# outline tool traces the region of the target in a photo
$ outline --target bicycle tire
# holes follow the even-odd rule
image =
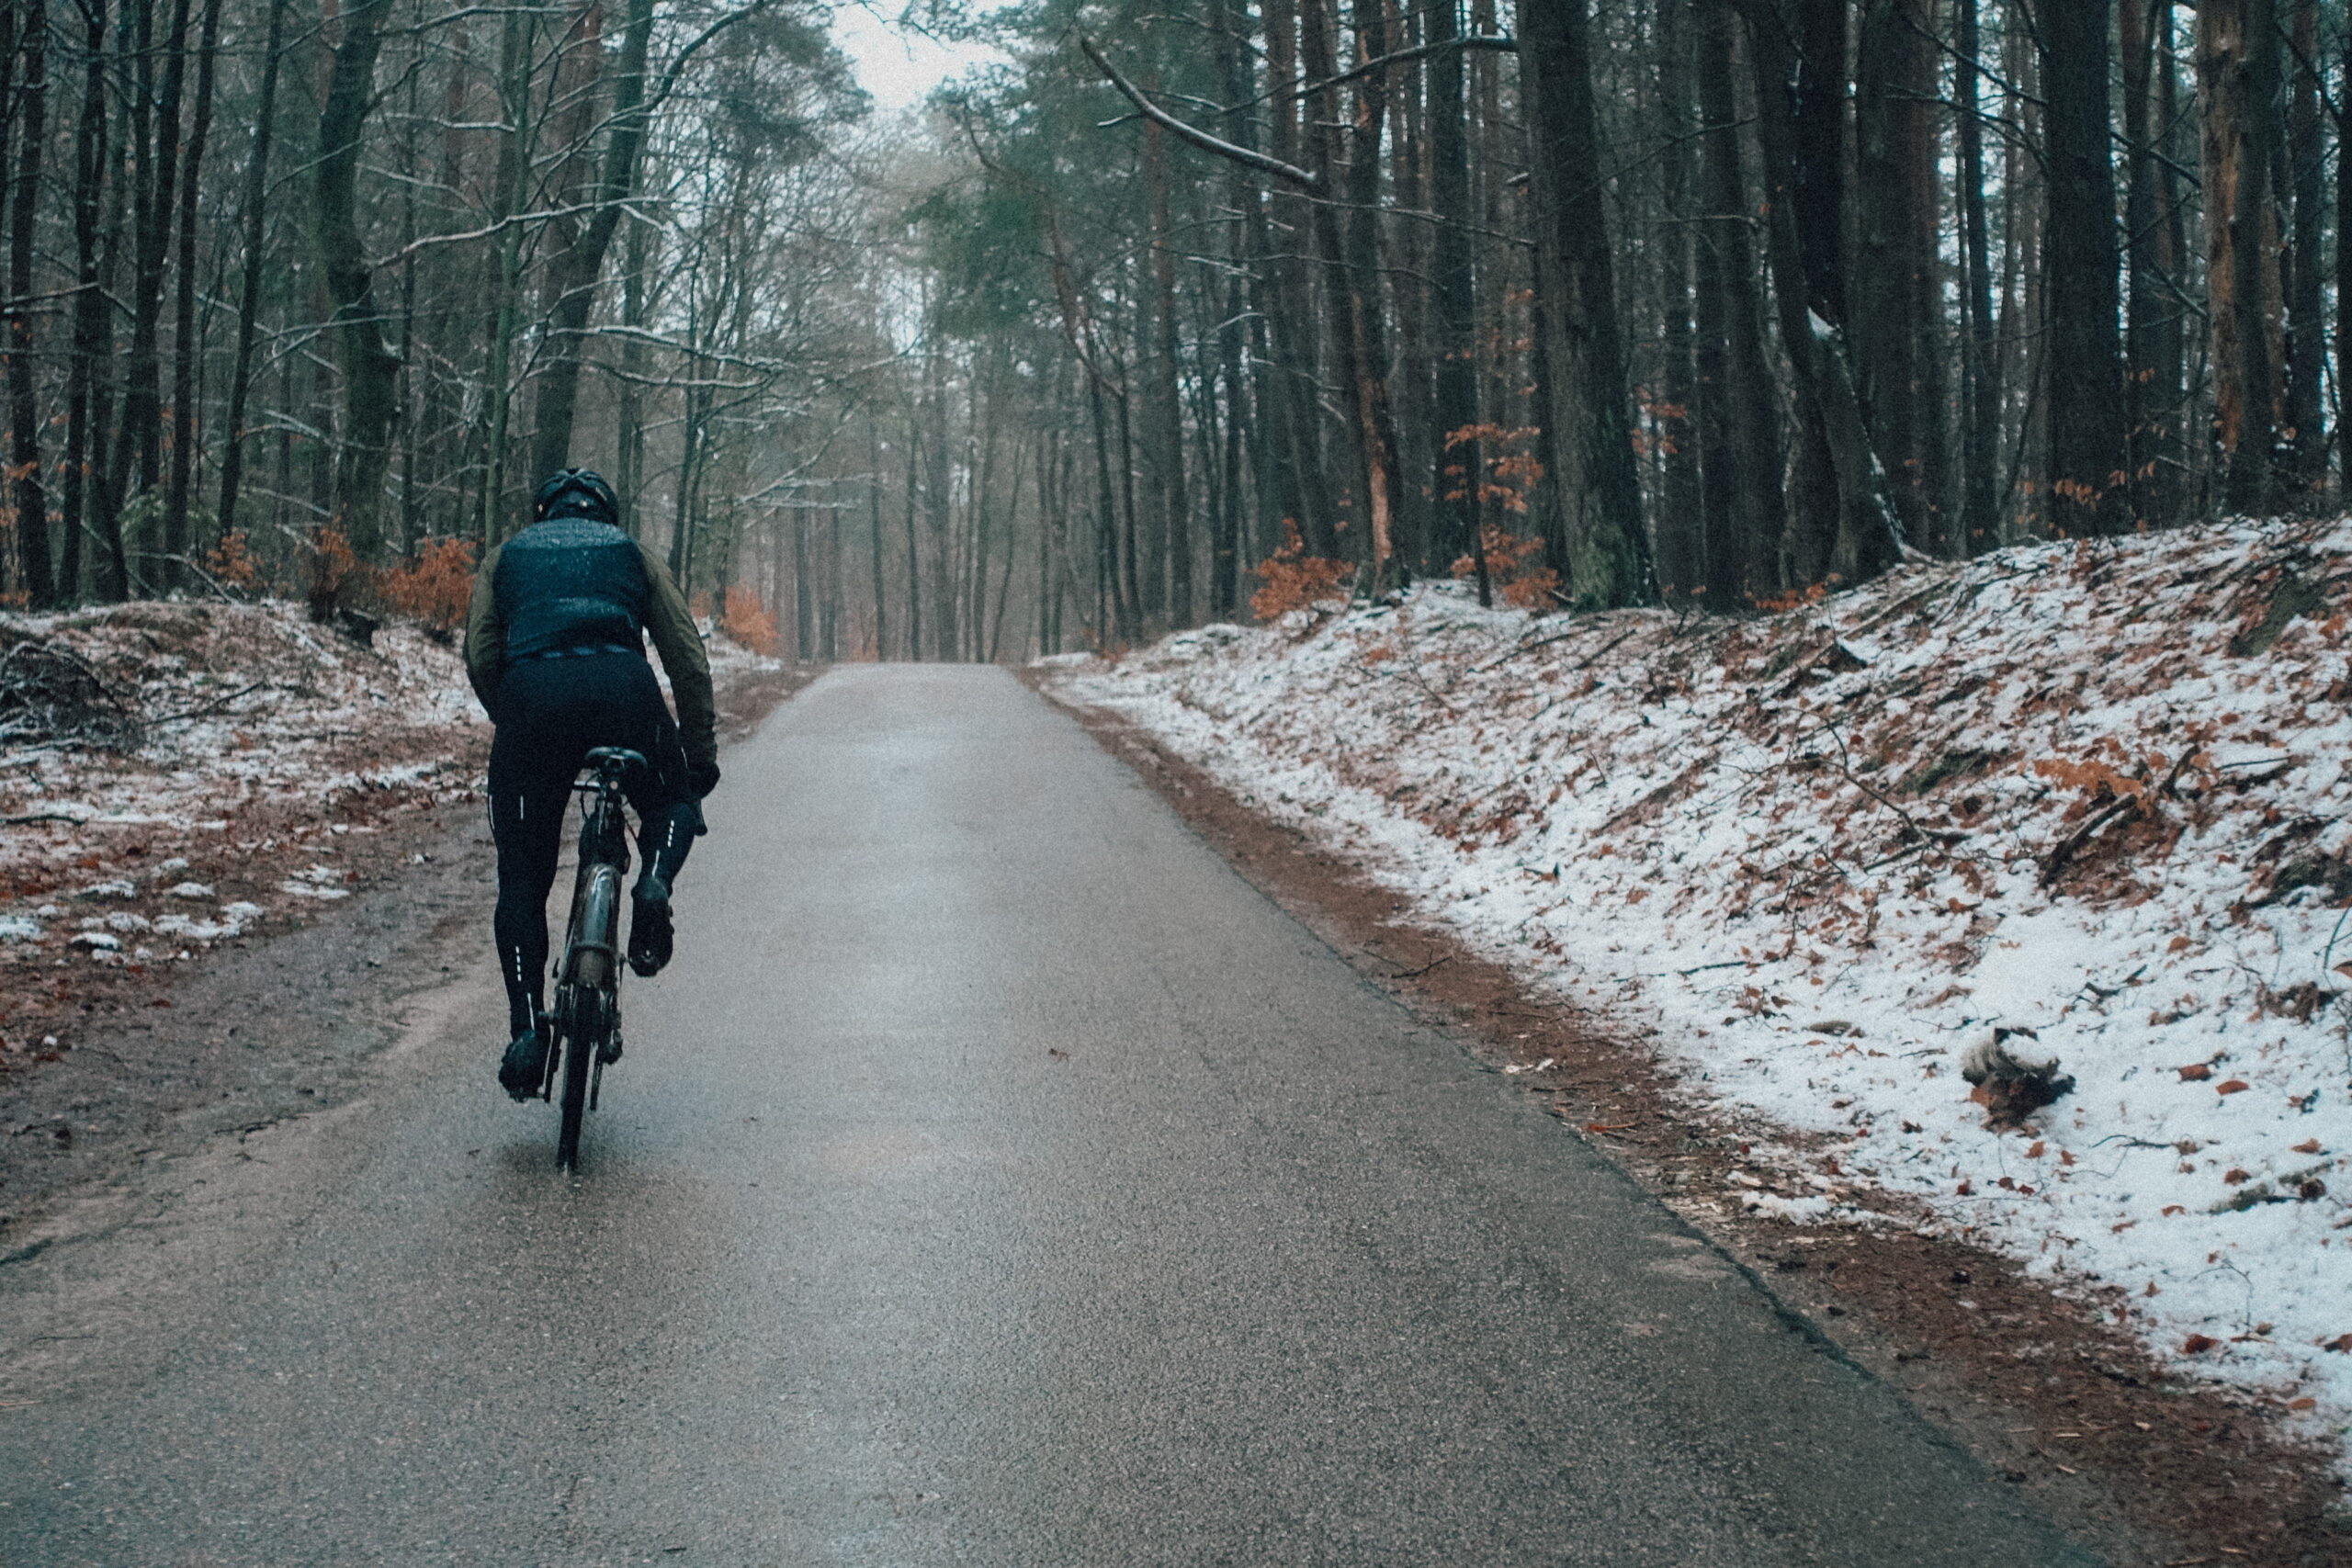
[[[558,1155],[559,1167],[568,1170],[576,1168],[581,1131],[588,1096],[589,1066],[595,1054],[594,1043],[568,1032],[564,1043],[563,1079]]]

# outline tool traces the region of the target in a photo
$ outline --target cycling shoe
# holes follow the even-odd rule
[[[548,1049],[548,1032],[543,1026],[516,1036],[505,1052],[499,1069],[499,1081],[513,1100],[518,1102],[528,1100],[540,1093],[545,1077]]]
[[[634,894],[627,957],[631,967],[639,976],[655,976],[671,960],[673,950],[673,929],[670,906],[665,890],[656,897],[642,886]]]

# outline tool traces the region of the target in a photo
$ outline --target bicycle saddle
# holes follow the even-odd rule
[[[608,764],[617,764],[623,771],[644,770],[650,765],[642,755],[632,750],[612,747],[599,747],[589,751],[583,760],[583,767],[599,772]]]

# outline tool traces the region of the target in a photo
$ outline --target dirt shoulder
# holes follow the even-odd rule
[[[2260,1400],[2177,1382],[2110,1321],[2121,1298],[2109,1290],[2066,1296],[1984,1250],[1914,1234],[1912,1218],[1890,1202],[1882,1225],[1808,1225],[1763,1217],[1712,1197],[1731,1187],[1751,1130],[1694,1108],[1649,1053],[1609,1034],[1598,1019],[1536,994],[1449,935],[1410,922],[1404,900],[1345,861],[1252,811],[1192,765],[1117,716],[1065,703],[1035,671],[1023,676],[1139,774],[1240,872],[1383,988],[1532,1094],[1750,1269],[1782,1301],[2065,1528],[2120,1563],[2352,1564],[2352,1509],[2320,1454],[2291,1440]]]
[[[153,874],[154,863],[182,858],[152,825],[114,829],[87,876],[119,876],[155,898],[154,883],[200,874],[220,901],[281,888],[299,866],[332,866],[317,884],[344,896],[283,909],[239,932],[178,947],[139,932],[164,951],[10,963],[0,1025],[16,1049],[0,1052],[0,1265],[38,1247],[40,1221],[70,1190],[114,1180],[136,1166],[349,1100],[368,1087],[368,1064],[396,1039],[405,1001],[486,954],[496,867],[478,786],[488,738],[486,730],[458,738],[458,760],[435,778],[400,788],[325,791],[307,802],[278,801],[236,812],[212,863]],[[746,733],[822,670],[744,661],[720,668],[721,740]]]

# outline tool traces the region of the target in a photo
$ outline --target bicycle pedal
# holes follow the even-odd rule
[[[608,1035],[606,1041],[599,1047],[598,1061],[605,1065],[611,1065],[621,1059],[623,1053],[623,1041],[616,1030]]]

